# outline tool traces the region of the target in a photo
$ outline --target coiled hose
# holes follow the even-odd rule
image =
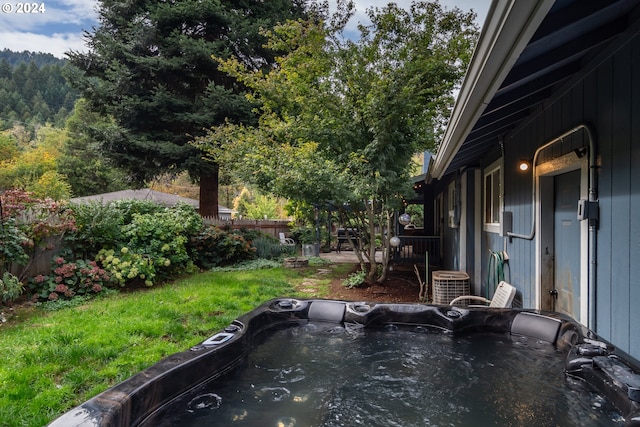
[[[491,251],[489,259],[487,279],[486,293],[485,297],[488,299],[491,299],[496,290],[497,286],[500,282],[505,280],[504,271],[504,267],[505,261],[504,253],[500,251]]]

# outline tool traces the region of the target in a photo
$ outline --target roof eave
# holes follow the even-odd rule
[[[490,7],[475,50],[449,121],[445,134],[434,160],[430,173],[433,178],[441,179],[475,124],[497,91],[518,58],[553,5],[555,0],[526,1],[510,0],[493,0]]]

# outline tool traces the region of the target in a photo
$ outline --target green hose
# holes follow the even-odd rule
[[[488,299],[491,299],[494,293],[497,286],[500,282],[505,280],[504,273],[504,262],[505,262],[503,253],[498,251],[492,251],[490,254],[489,260],[487,280],[486,293],[485,297]]]

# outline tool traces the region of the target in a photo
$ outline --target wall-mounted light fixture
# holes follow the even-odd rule
[[[580,159],[584,157],[587,153],[587,148],[585,147],[581,147],[583,148],[578,148],[574,150],[574,152],[576,155],[578,159]]]
[[[518,163],[518,170],[520,170],[522,172],[528,171],[530,169],[531,165],[531,163],[527,160],[520,160]]]

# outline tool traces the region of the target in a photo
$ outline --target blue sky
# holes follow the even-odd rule
[[[0,50],[6,48],[16,51],[30,50],[29,51],[50,53],[59,58],[64,58],[64,53],[70,50],[87,51],[83,38],[83,31],[91,31],[93,27],[97,25],[96,0],[57,0],[35,1],[39,5],[44,4],[44,12],[23,14],[17,13],[19,3],[27,3],[23,0],[2,0],[0,15]],[[473,9],[478,15],[478,22],[481,26],[490,4],[490,0],[440,0],[440,3],[448,7],[456,6],[464,10]],[[357,12],[350,24],[354,28],[358,22],[363,22],[367,16],[363,12],[370,6],[380,6],[387,3],[379,0],[355,0]],[[410,6],[411,0],[396,0],[395,3],[402,7]]]

